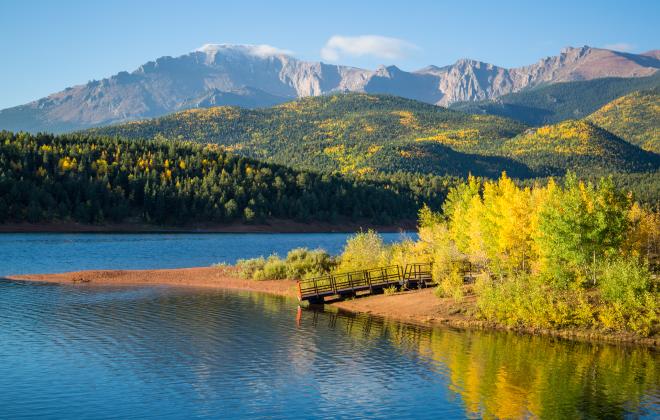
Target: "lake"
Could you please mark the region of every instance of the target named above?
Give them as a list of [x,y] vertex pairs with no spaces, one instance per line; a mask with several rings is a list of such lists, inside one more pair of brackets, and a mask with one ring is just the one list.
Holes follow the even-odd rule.
[[[499,332],[466,331],[410,325],[376,317],[332,311],[299,310],[296,300],[256,293],[169,287],[87,287],[4,281],[0,283],[0,418],[281,418],[342,417],[399,418],[534,417],[555,418],[656,417],[660,416],[660,376],[657,353],[644,347],[584,343]],[[0,274],[106,268],[149,268],[203,265],[276,252],[284,255],[288,249],[305,245],[339,252],[347,235],[333,234],[268,235],[254,234],[143,234],[133,235],[85,234],[0,234]],[[387,235],[388,242],[400,239],[399,234]]]
[[[288,251],[297,247],[322,248],[333,254],[339,254],[350,234],[345,233],[301,234],[112,234],[62,234],[56,233],[30,234],[0,234],[0,277],[12,274],[46,273],[92,269],[147,269],[207,266],[222,262],[233,264],[237,259],[267,256],[273,253],[285,256]],[[383,237],[386,242],[398,241],[404,236],[416,238],[416,234],[384,233]]]

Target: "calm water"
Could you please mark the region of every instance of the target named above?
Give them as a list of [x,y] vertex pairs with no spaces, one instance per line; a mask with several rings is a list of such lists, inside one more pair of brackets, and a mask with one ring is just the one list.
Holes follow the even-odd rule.
[[[295,301],[261,294],[163,287],[100,288],[35,284],[0,281],[0,418],[260,418],[361,417],[384,418],[545,417],[553,418],[658,417],[660,413],[660,374],[657,354],[645,348],[577,343],[503,333],[468,332],[412,326],[365,315],[299,310]],[[241,235],[137,235],[0,235],[2,272],[50,271],[54,268],[159,267],[159,257],[174,267],[235,259],[237,248],[283,252],[283,241],[295,247],[308,238],[311,245],[340,243],[339,238],[309,235]],[[179,252],[159,249],[166,243],[179,248]],[[39,259],[27,255],[30,248],[42,253]]]
[[[92,269],[140,269],[206,266],[220,262],[232,263],[241,258],[249,258],[276,253],[284,257],[289,250],[299,247],[322,248],[333,254],[339,253],[350,235],[342,233],[320,234],[0,234],[0,277],[12,274],[46,273]],[[382,235],[386,242],[398,241],[404,236],[399,233],[387,233]],[[417,234],[407,234],[413,238]]]

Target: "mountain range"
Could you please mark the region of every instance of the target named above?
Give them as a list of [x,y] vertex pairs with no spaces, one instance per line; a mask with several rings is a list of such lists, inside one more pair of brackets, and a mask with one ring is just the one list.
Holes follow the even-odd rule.
[[186,109],[230,105],[252,108],[266,107],[300,98],[340,92],[355,92],[389,94],[437,105],[447,106],[457,102],[496,100],[506,95],[529,91],[562,82],[586,81],[603,78],[645,78],[655,75],[660,66],[660,51],[656,50],[639,55],[588,47],[564,49],[559,55],[545,58],[532,65],[509,69],[470,59],[462,59],[451,65],[441,67],[433,66],[410,72],[391,66],[382,66],[373,70],[301,60],[268,46],[208,44],[199,49],[178,57],[164,57],[146,63],[131,73],[124,71],[105,79],[71,87],[33,102],[0,111],[0,129],[61,132],[159,116]]

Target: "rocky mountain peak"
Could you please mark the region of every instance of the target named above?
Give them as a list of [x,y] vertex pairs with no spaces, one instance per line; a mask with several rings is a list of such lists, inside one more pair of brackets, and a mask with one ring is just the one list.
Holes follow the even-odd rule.
[[608,77],[640,77],[652,75],[660,68],[659,51],[655,50],[642,55],[617,52],[585,46],[564,48],[559,55],[545,58],[529,66],[509,69],[466,57],[444,67],[429,66],[414,72],[407,72],[395,66],[380,66],[374,71],[345,66],[298,60],[288,51],[268,45],[230,44],[206,44],[194,51],[178,57],[165,56],[146,63],[131,73],[124,71],[105,79],[69,88],[28,104],[0,111],[0,129],[60,131],[82,128],[141,118],[153,117],[188,108],[228,104],[252,107],[266,106],[300,97],[321,95],[336,92],[386,93],[439,105],[448,105],[455,102],[494,99],[506,94],[534,87],[543,84]]

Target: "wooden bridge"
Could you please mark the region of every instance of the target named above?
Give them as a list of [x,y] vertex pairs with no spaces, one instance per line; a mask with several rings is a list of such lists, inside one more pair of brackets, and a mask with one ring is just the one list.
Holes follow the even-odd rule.
[[382,293],[385,288],[394,287],[398,289],[404,288],[408,289],[425,287],[434,284],[431,275],[432,263],[415,263],[404,266],[394,265],[350,272],[334,274],[298,281],[298,298],[302,301],[306,300],[314,304],[324,303],[326,297],[332,297],[343,298],[356,295]]

